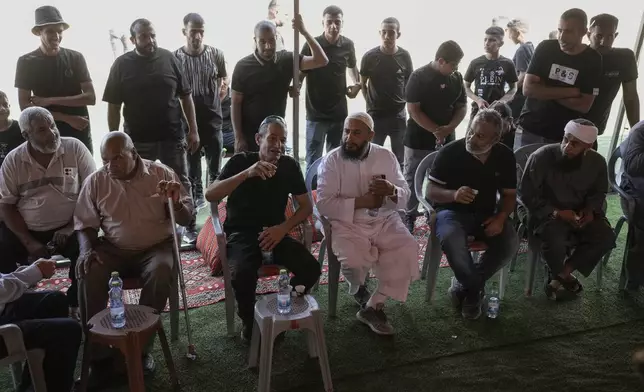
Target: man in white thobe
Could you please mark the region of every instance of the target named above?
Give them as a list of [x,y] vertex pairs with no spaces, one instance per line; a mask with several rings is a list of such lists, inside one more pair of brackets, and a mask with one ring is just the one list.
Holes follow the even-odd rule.
[[[324,158],[318,170],[317,205],[318,211],[330,221],[333,229],[332,247],[342,266],[343,273],[349,285],[349,291],[362,306],[356,317],[379,335],[391,335],[394,331],[384,312],[385,300],[389,297],[398,301],[406,301],[410,283],[419,277],[418,245],[401,220],[398,210],[404,209],[410,194],[410,190],[404,178],[397,160],[391,151],[371,143],[374,134],[372,118],[366,113],[356,113],[348,116],[345,122],[341,146],[328,153]],[[371,268],[379,281],[376,292],[369,294],[363,284]]]

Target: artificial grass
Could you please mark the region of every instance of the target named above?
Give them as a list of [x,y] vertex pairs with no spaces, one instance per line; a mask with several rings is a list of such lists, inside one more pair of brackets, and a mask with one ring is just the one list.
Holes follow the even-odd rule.
[[[499,318],[465,322],[450,306],[445,293],[451,273],[449,268],[441,268],[435,303],[431,305],[424,301],[425,281],[413,283],[407,304],[389,304],[387,312],[398,333],[393,337],[383,339],[355,320],[356,306],[341,285],[337,319],[325,318],[325,332],[335,391],[466,391],[473,387],[480,391],[604,390],[609,391],[634,390],[640,381],[629,370],[628,358],[634,345],[643,338],[644,315],[641,296],[624,298],[616,289],[626,231],[625,227],[604,273],[603,291],[597,293],[594,274],[584,280],[585,291],[579,299],[559,303],[547,302],[538,283],[532,298],[523,296],[525,256],[520,257],[516,271],[512,273]],[[185,358],[186,336],[182,318],[181,340],[171,347],[184,391],[251,391],[256,389],[257,372],[246,369],[247,348],[234,339],[225,336],[224,305],[220,303],[190,311],[193,333],[199,355],[197,362],[190,362]],[[318,362],[307,359],[306,345],[302,332],[288,332],[285,340],[275,348],[273,363],[272,389],[278,391],[323,391]],[[158,364],[156,375],[146,382],[149,391],[170,391],[170,384],[158,345],[154,354]],[[614,223],[619,215],[619,200],[612,196],[609,200],[609,219]],[[324,310],[327,303],[327,286],[322,286],[315,295]],[[0,390],[9,390],[11,385],[7,370],[0,373]],[[125,387],[114,391],[127,391]],[[542,272],[539,268],[538,282]]]

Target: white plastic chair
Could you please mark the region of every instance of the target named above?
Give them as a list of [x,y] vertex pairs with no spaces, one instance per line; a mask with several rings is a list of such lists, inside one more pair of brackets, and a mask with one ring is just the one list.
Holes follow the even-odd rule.
[[31,378],[33,388],[35,392],[45,392],[47,391],[42,364],[44,357],[44,351],[40,349],[36,349],[27,351],[24,345],[23,334],[19,327],[14,324],[7,324],[0,327],[0,345],[4,340],[4,344],[7,350],[7,356],[0,358],[0,366],[10,365],[14,386],[17,391],[22,375],[22,361],[26,361]]

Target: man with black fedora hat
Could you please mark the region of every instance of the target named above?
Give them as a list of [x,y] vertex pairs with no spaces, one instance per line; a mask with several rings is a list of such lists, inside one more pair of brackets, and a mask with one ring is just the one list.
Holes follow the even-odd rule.
[[19,103],[21,110],[31,106],[46,107],[53,115],[61,136],[79,139],[92,152],[92,144],[88,111],[87,106],[96,104],[95,92],[85,59],[81,53],[60,46],[64,31],[70,27],[63,19],[59,10],[52,6],[43,6],[35,9],[35,24],[31,31],[41,39],[39,48],[20,57],[17,63],[15,82],[19,95]]

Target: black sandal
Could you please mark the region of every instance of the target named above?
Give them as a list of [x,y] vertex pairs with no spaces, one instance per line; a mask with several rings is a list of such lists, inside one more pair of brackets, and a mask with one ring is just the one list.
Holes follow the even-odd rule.
[[[561,280],[554,278],[556,279],[549,279],[547,283],[544,286],[544,291],[546,295],[547,299],[556,301],[557,299],[557,293],[563,285],[563,283]],[[554,281],[554,280],[558,281],[561,285],[557,288],[551,285],[552,281]]]

